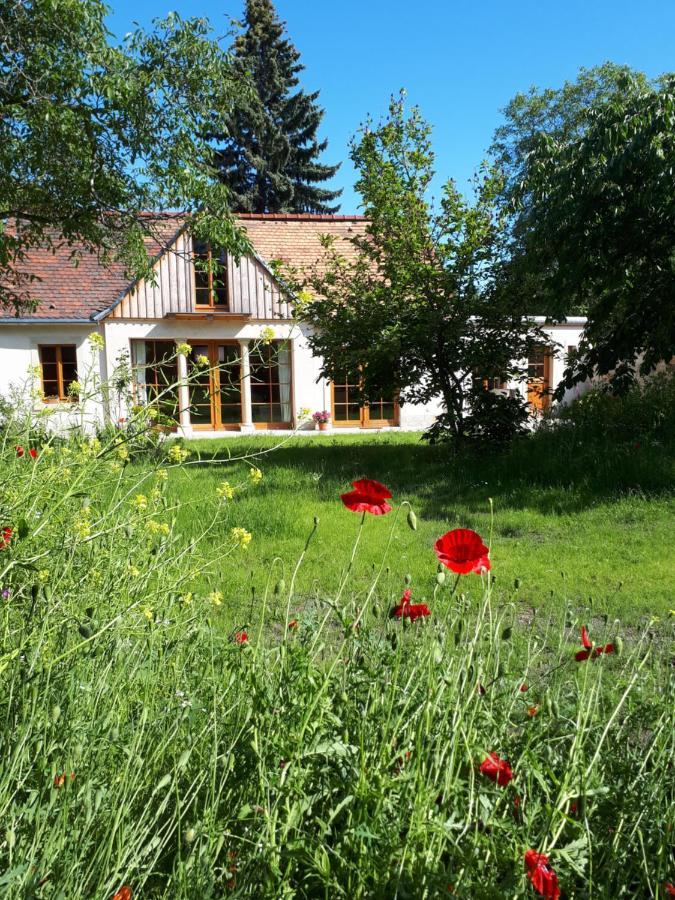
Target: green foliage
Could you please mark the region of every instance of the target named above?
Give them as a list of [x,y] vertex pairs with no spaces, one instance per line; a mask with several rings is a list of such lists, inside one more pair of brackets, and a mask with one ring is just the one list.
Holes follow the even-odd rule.
[[299,61],[300,54],[285,35],[284,23],[278,20],[272,0],[247,0],[243,30],[234,41],[233,58],[236,71],[251,79],[254,92],[228,112],[227,128],[218,136],[224,144],[215,155],[222,179],[232,192],[234,209],[246,212],[292,212],[331,213],[340,207],[331,204],[342,193],[319,187],[321,183],[333,177],[339,167],[322,164],[318,159],[328,145],[316,137],[324,113],[317,103],[319,91],[308,93],[298,88],[300,72],[305,68]]
[[675,373],[672,369],[657,373],[636,384],[625,395],[617,396],[606,385],[597,387],[583,395],[573,404],[560,410],[559,415],[560,421],[575,428],[586,441],[593,440],[605,443],[609,440],[624,441],[631,439],[640,442],[664,442],[670,446],[675,439]]
[[204,133],[224,122],[233,105],[246,96],[246,87],[202,19],[181,20],[175,13],[156,23],[154,32],[137,30],[126,37],[122,46],[111,45],[104,21],[108,8],[99,0],[0,0],[0,18],[3,48],[0,76],[0,305],[20,308],[30,302],[30,280],[20,271],[30,247],[67,245],[75,261],[82,248],[97,253],[107,263],[121,261],[131,276],[138,277],[151,273],[146,246],[158,231],[162,219],[145,214],[147,210],[178,209],[193,214],[189,227],[199,236],[239,254],[249,247],[229,213],[229,194],[212,167],[212,148]]
[[[180,499],[172,500],[172,483],[191,474],[180,467],[119,466],[112,447],[43,447],[36,461],[17,457],[11,444],[0,446],[0,523],[16,527],[10,543],[0,551],[0,716],[2,835],[0,857],[5,896],[60,896],[107,900],[125,883],[139,896],[177,900],[231,896],[262,898],[441,896],[448,891],[480,899],[534,896],[523,871],[523,853],[529,846],[548,854],[567,895],[620,899],[651,895],[671,876],[673,701],[667,641],[673,638],[670,621],[625,632],[623,652],[578,665],[579,626],[588,623],[595,643],[616,640],[620,624],[578,619],[569,606],[524,626],[519,612],[520,586],[498,605],[492,583],[467,575],[456,593],[451,580],[438,584],[434,554],[405,523],[405,514],[366,522],[354,559],[377,533],[406,533],[424,566],[411,585],[414,597],[428,600],[433,617],[414,626],[388,618],[389,606],[399,599],[406,569],[385,552],[364,582],[347,563],[337,590],[300,598],[296,578],[279,579],[279,564],[270,564],[253,603],[233,619],[203,590],[191,590],[230,507],[225,503],[189,542],[180,526]],[[476,771],[488,750],[508,759],[515,773],[513,783],[501,789]],[[244,552],[221,540],[215,587],[225,589]],[[373,602],[387,563],[396,570],[385,595]],[[334,495],[328,518],[349,516]],[[316,527],[297,566],[307,565]],[[232,639],[245,629],[247,642]]]
[[558,91],[516,98],[507,112],[510,119],[498,135],[496,151],[510,168],[512,178],[507,196],[515,205],[513,258],[505,273],[511,292],[527,291],[532,306],[558,319],[579,308],[587,309],[588,319],[577,357],[567,370],[559,392],[595,374],[610,375],[614,390],[626,390],[637,373],[648,374],[657,363],[675,355],[675,317],[672,297],[675,287],[672,168],[675,161],[673,114],[675,107],[675,79],[669,75],[652,84],[641,74],[609,64],[597,70],[581,71],[579,81]]
[[[468,397],[469,411],[464,420],[464,434],[468,441],[480,446],[500,449],[512,442],[516,436],[527,434],[530,417],[528,404],[520,394],[513,396],[504,396],[478,386],[471,391]],[[446,416],[439,416],[426,435],[432,443],[442,440],[452,428]]]
[[[451,180],[445,184],[438,210],[432,207],[426,194],[433,174],[434,156],[429,139],[430,129],[415,108],[407,115],[402,98],[392,101],[388,119],[375,128],[367,124],[350,153],[358,173],[357,187],[368,222],[366,236],[350,239],[356,253],[349,259],[337,244],[325,241],[326,254],[319,267],[303,275],[312,294],[300,293],[297,314],[315,328],[308,342],[323,361],[322,374],[335,381],[361,371],[363,400],[398,388],[402,403],[425,403],[440,396],[444,406],[443,429],[457,440],[466,436],[470,398],[476,378],[523,378],[518,363],[535,341],[547,342],[541,332],[522,317],[532,309],[522,296],[506,301],[494,290],[502,252],[502,216],[497,202],[503,181],[495,171],[484,170],[477,182],[475,202],[465,199]],[[472,425],[473,434],[488,433],[489,429]]]

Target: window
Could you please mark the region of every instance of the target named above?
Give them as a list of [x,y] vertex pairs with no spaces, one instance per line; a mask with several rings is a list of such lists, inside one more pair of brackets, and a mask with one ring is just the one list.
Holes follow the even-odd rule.
[[276,341],[268,345],[261,345],[251,349],[250,358],[251,407],[253,425],[260,429],[270,426],[283,427],[290,427],[292,420],[291,395],[291,372],[290,347],[286,342]]
[[239,429],[242,418],[241,399],[241,378],[240,347],[237,343],[206,342],[190,341],[192,348],[189,363],[190,417],[192,427],[200,429]]
[[136,399],[139,404],[155,406],[160,413],[170,419],[176,420],[178,416],[178,397],[177,390],[178,372],[175,341],[147,340],[149,341],[132,341],[132,360]]
[[207,308],[227,311],[229,306],[227,286],[226,252],[213,249],[209,243],[194,241],[193,248],[195,279],[195,303],[197,308]]
[[507,380],[502,376],[485,377],[481,378],[480,375],[475,375],[474,379],[485,391],[504,390],[507,388]]
[[533,410],[541,412],[549,406],[550,400],[549,392],[551,385],[551,354],[549,348],[543,345],[536,345],[530,352],[528,360],[527,398]]
[[333,420],[335,425],[345,427],[372,427],[398,425],[398,415],[399,409],[396,392],[393,390],[374,400],[362,402],[360,396],[359,384],[360,380],[358,374],[353,376],[343,376],[332,385],[333,407]]
[[70,384],[77,381],[77,372],[76,349],[75,345],[40,345],[39,350],[43,396],[46,402],[51,402],[68,399],[77,400],[77,395],[69,392]]

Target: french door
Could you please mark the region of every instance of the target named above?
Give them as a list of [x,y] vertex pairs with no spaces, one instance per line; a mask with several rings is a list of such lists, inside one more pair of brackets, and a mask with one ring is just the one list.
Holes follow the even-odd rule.
[[537,345],[531,350],[528,360],[527,395],[527,399],[533,412],[542,412],[547,409],[550,403],[551,373],[551,354],[548,348],[542,345]]
[[239,343],[208,341],[190,341],[192,349],[189,360],[190,419],[193,428],[201,430],[239,430],[242,419],[241,352]]
[[362,427],[360,428],[395,426],[399,424],[399,408],[394,391],[375,400],[362,403],[359,397],[359,386],[358,377],[347,377],[332,384],[332,406],[333,424],[337,427]]

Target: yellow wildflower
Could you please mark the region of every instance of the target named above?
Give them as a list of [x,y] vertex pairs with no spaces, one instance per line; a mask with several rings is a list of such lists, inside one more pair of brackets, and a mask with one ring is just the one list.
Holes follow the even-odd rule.
[[102,576],[100,570],[96,569],[92,569],[90,572],[90,576],[93,583],[96,584],[100,583]]
[[158,503],[162,498],[162,493],[159,488],[155,487],[151,493],[151,498],[153,502]]
[[152,534],[157,534],[168,535],[170,530],[168,524],[163,522],[159,522],[151,519],[146,524],[146,529]]
[[166,481],[168,478],[168,471],[164,468],[159,468],[155,474],[156,480],[159,482]]
[[255,467],[251,467],[249,471],[249,478],[252,484],[256,485],[260,483],[263,478],[263,473],[259,468]]
[[42,584],[48,581],[50,573],[48,569],[43,569],[38,572],[38,579]]
[[74,379],[69,385],[67,391],[68,395],[72,398],[78,398],[82,391],[82,387],[80,382]]
[[154,620],[154,615],[153,610],[147,607],[146,606],[143,610],[143,614],[149,622]]
[[234,495],[234,489],[228,481],[224,481],[217,487],[216,492],[220,499],[231,500]]
[[137,566],[130,564],[132,563],[127,563],[127,569],[130,575],[135,578],[140,576],[140,571]]
[[275,337],[275,332],[273,328],[268,325],[263,328],[261,332],[261,340],[264,345],[268,345],[271,344]]
[[302,407],[299,411],[299,418],[302,419],[306,419],[310,417],[311,413],[311,409],[306,407]]
[[242,527],[235,527],[231,529],[230,534],[233,541],[242,549],[246,549],[252,540],[252,534]]
[[192,350],[192,346],[185,342],[181,342],[176,345],[176,350],[177,354],[188,357]]
[[177,463],[181,463],[189,457],[190,451],[177,444],[173,444],[168,451],[168,459],[172,462]]
[[150,420],[155,420],[157,419],[159,414],[157,409],[154,407],[148,407],[147,410],[147,415]]
[[187,606],[192,604],[193,598],[193,592],[188,592],[183,595],[180,599],[183,604]]
[[120,460],[125,461],[129,460],[129,453],[127,447],[123,445],[119,445],[116,450],[116,454]]
[[213,605],[219,607],[222,603],[223,599],[223,595],[221,591],[214,590],[208,594],[207,598]]
[[209,358],[204,355],[198,355],[195,361],[197,366],[201,367],[205,367],[209,366]]
[[105,347],[105,342],[103,337],[100,333],[96,332],[91,332],[88,337],[88,341],[92,350],[96,349],[101,350]]
[[77,538],[81,540],[87,539],[91,533],[91,526],[83,509],[73,523],[73,530]]
[[131,504],[139,511],[146,510],[148,506],[148,499],[146,495],[140,493],[137,494]]

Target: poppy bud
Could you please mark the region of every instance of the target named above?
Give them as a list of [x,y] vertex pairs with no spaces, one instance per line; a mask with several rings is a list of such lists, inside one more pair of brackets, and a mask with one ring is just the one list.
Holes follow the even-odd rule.
[[88,626],[84,624],[80,624],[78,628],[79,633],[83,638],[87,639],[91,638],[92,634],[93,634],[92,630]]
[[521,584],[521,582],[519,578],[515,578],[514,581],[514,589],[517,590],[520,588]]
[[14,847],[16,842],[16,838],[14,830],[9,827],[6,831],[5,836],[7,843],[9,849],[12,850]]
[[503,629],[502,634],[501,636],[502,640],[506,641],[510,639],[512,635],[512,627],[508,626]]
[[313,522],[315,527],[316,527],[320,524],[319,523],[320,520],[318,516],[314,516]]
[[404,583],[407,587],[408,586],[410,585],[412,581],[412,577],[409,573],[404,576]]
[[55,724],[59,719],[61,715],[61,709],[59,705],[54,705],[51,710],[51,721]]
[[417,531],[417,519],[415,514],[413,510],[409,509],[407,516],[407,523],[411,530]]
[[285,583],[284,579],[280,579],[276,584],[274,588],[274,595],[278,595],[282,594],[285,590]]
[[438,572],[436,575],[436,583],[440,586],[441,586],[445,583],[446,577],[444,572]]
[[196,832],[194,828],[188,828],[185,833],[185,843],[189,844],[193,843],[196,838]]
[[621,636],[617,636],[613,642],[614,647],[614,651],[617,656],[621,655],[624,649],[624,642]]

